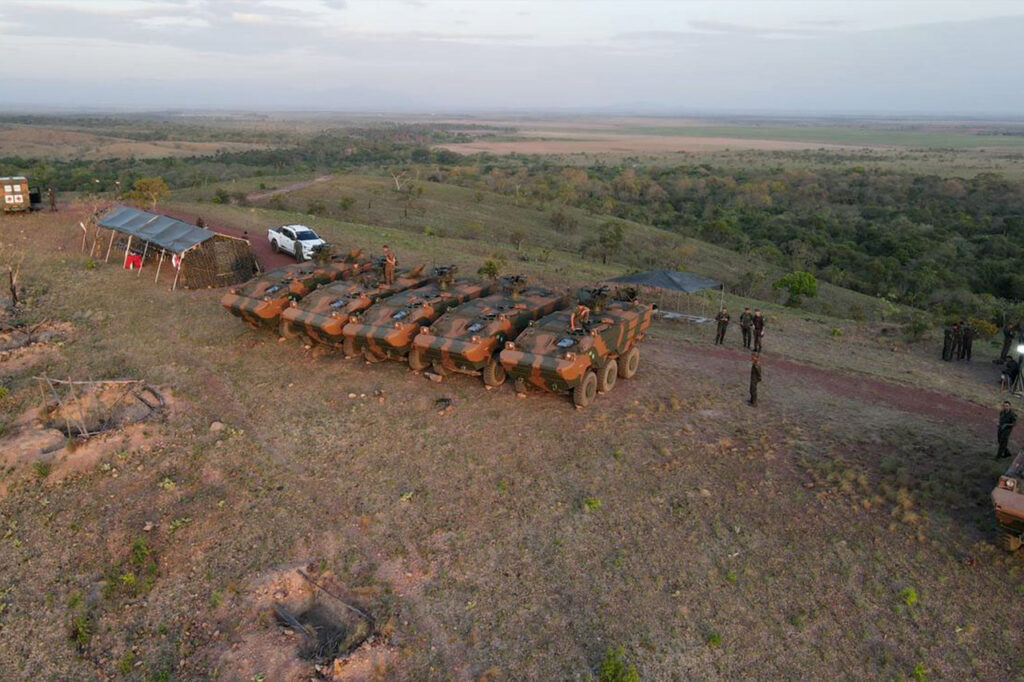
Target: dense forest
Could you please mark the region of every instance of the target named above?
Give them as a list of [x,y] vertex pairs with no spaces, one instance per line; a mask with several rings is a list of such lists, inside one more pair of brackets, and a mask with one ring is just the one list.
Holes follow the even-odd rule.
[[[588,166],[568,165],[541,157],[462,156],[431,145],[466,139],[466,133],[436,126],[398,124],[324,131],[292,140],[282,146],[202,157],[57,161],[0,157],[0,174],[27,173],[38,186],[81,192],[127,189],[140,177],[162,176],[172,188],[202,186],[236,178],[294,173],[357,170],[376,173],[414,168],[428,181],[451,183],[516,197],[552,211],[552,220],[569,219],[559,206],[576,207],[593,214],[638,221],[747,253],[791,271],[805,271],[835,284],[898,302],[954,312],[992,297],[1018,302],[1024,299],[1024,186],[990,173],[966,179],[875,170],[868,167],[798,169],[784,166],[739,170],[703,164],[673,166],[609,165],[599,161]],[[141,126],[134,134],[147,138],[153,133]]]

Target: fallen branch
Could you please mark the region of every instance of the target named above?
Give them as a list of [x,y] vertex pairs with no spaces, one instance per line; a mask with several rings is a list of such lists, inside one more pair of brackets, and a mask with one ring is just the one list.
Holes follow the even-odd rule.
[[314,580],[303,570],[298,570],[299,575],[308,581],[315,587],[321,590],[334,599],[343,606],[364,618],[372,627],[375,623],[374,618],[360,609],[347,603],[339,597]]

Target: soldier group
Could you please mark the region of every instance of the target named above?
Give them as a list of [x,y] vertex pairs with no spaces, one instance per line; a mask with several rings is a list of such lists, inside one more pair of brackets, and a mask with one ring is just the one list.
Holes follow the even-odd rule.
[[[748,306],[739,317],[743,348],[759,353],[762,349],[762,341],[765,331],[765,319],[759,308],[752,311]],[[722,307],[715,319],[717,325],[715,341],[715,345],[724,345],[725,335],[731,318],[726,308]]]
[[[747,306],[739,318],[743,348],[752,351],[749,390],[750,394],[748,405],[757,406],[758,390],[758,385],[762,380],[762,370],[759,360],[759,354],[762,349],[762,341],[765,331],[765,320],[762,313],[758,308],[753,311]],[[722,307],[715,318],[716,328],[715,345],[724,345],[726,332],[731,318],[726,308]]]
[[[973,341],[975,337],[975,329],[962,320],[944,328],[944,335],[942,357],[943,361],[962,360],[971,361]],[[1003,359],[1005,359],[1005,352],[1008,346],[1005,346]]]

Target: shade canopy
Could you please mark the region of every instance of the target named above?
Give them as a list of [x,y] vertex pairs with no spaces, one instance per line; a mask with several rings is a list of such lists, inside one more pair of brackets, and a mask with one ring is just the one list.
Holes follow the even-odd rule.
[[194,226],[179,220],[165,216],[146,212],[124,206],[120,206],[112,210],[99,221],[99,226],[134,236],[176,254],[182,254],[205,241],[216,236],[215,232]]
[[607,281],[616,283],[636,285],[692,294],[702,290],[713,289],[724,289],[723,283],[713,279],[686,272],[662,270],[655,270],[650,272],[636,273],[615,278]]

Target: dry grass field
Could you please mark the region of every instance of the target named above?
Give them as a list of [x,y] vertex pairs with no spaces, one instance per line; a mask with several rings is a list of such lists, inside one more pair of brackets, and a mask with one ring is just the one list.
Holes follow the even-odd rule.
[[[144,379],[171,397],[165,416],[31,462],[5,457],[0,480],[0,669],[8,679],[243,680],[367,679],[592,680],[608,650],[619,647],[644,680],[733,679],[1021,679],[1024,675],[1023,617],[1015,605],[1024,591],[1024,559],[997,551],[988,494],[1000,470],[992,460],[996,393],[985,346],[973,366],[940,366],[933,343],[909,346],[872,326],[770,306],[761,407],[744,405],[748,361],[731,330],[729,347],[715,349],[706,328],[657,323],[643,346],[640,374],[579,412],[563,397],[532,393],[522,400],[506,387],[489,392],[472,376],[431,382],[396,363],[368,366],[250,329],[218,306],[220,291],[172,291],[110,265],[91,266],[79,250],[75,210],[0,219],[3,254],[24,253],[22,322],[68,324],[67,337],[26,358],[27,348],[0,359],[2,452],[40,402],[35,376]],[[296,655],[303,638],[267,614],[268,599],[294,602],[311,589],[292,571],[296,567],[375,618],[375,641],[347,665],[320,667]],[[474,241],[326,220],[321,228],[341,244],[374,248],[387,237],[407,261],[483,256]],[[238,226],[275,223],[280,214],[223,206],[212,217]],[[548,270],[551,283],[585,280],[599,268],[580,262],[580,270]]]
[[50,126],[10,124],[0,124],[0,156],[19,156],[25,158],[78,159],[106,159],[135,157],[139,159],[212,155],[220,151],[240,151],[265,148],[269,145],[244,142],[220,141],[157,140],[143,141]]

